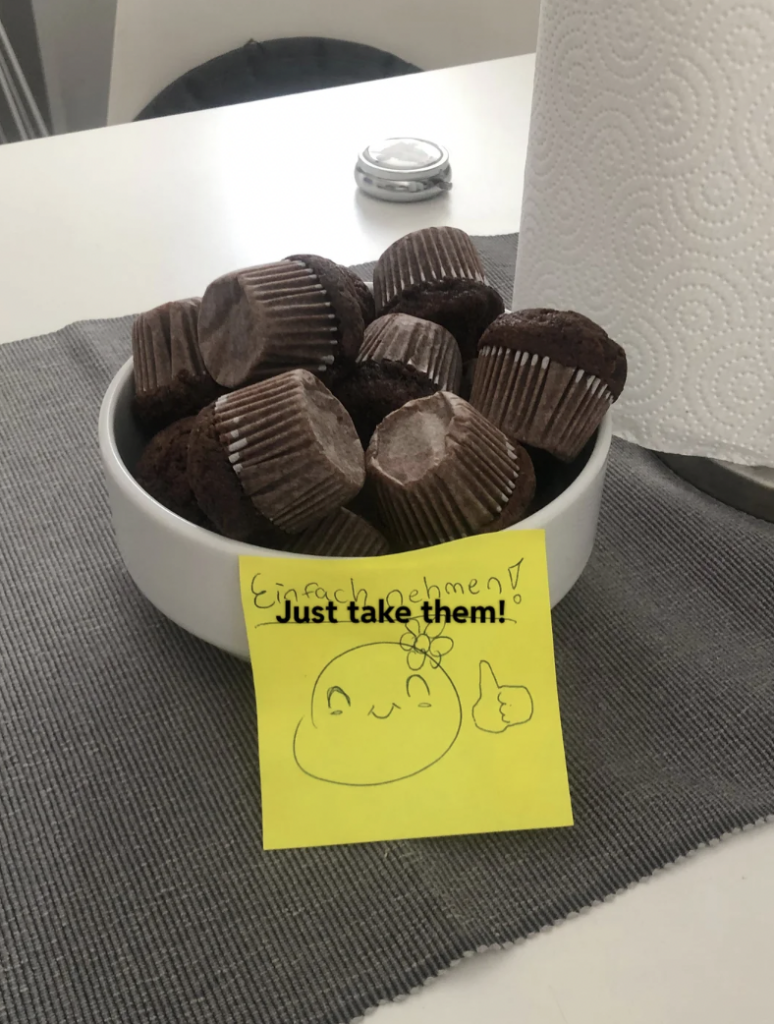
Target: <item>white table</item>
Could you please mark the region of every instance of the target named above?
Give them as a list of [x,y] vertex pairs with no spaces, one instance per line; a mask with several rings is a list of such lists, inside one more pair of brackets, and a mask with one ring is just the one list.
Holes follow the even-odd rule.
[[[521,57],[423,75],[0,148],[0,343],[52,330],[72,320],[129,314],[173,297],[200,293],[211,278],[234,267],[279,258],[296,251],[318,252],[343,262],[366,261],[407,230],[432,224],[452,224],[480,234],[516,231],[530,107],[533,58]],[[513,949],[475,957],[407,1001],[378,1010],[375,1024],[466,1024],[472,1019],[523,1024],[723,1024],[728,1021],[768,1024],[774,1019],[771,930],[774,923],[774,827],[767,826],[703,852],[603,906]],[[351,174],[356,153],[373,138],[391,134],[421,134],[447,144],[453,157],[455,188],[448,197],[403,208],[356,195]]]
[[[389,243],[415,227],[443,224],[461,225],[472,233],[491,234],[517,230],[530,109],[534,57],[528,56],[423,75],[87,132],[0,149],[0,342],[52,330],[74,320],[135,313],[172,298],[200,294],[211,279],[228,270],[301,252],[317,252],[347,264],[375,258]],[[357,153],[379,136],[402,135],[430,136],[446,145],[452,154],[455,184],[449,195],[425,204],[390,205],[356,193],[353,174]]]

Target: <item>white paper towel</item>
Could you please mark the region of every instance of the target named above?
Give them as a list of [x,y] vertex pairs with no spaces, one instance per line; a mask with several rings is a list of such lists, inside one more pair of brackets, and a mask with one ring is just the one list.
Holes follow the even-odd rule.
[[658,450],[774,467],[774,0],[543,0],[513,308],[544,306],[576,309],[600,323],[627,350],[631,377],[614,411],[617,434]]

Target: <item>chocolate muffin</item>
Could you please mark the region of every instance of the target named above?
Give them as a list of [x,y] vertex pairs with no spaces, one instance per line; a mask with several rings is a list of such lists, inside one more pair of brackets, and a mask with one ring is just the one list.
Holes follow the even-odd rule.
[[314,556],[337,557],[368,557],[384,555],[389,552],[389,545],[385,537],[371,524],[353,512],[342,508],[289,540],[284,549],[292,552]]
[[364,308],[373,303],[373,296],[363,281],[353,272],[347,268],[321,256],[310,254],[287,256],[288,260],[302,264],[314,273],[331,301],[331,307],[338,321],[339,339],[339,354],[348,359],[354,359],[361,345],[366,321]]
[[144,428],[153,433],[178,419],[194,414],[220,394],[221,390],[206,370],[199,348],[197,327],[200,299],[192,298],[167,303],[139,315],[133,324],[132,341],[135,390],[132,406],[135,417]]
[[368,446],[374,431],[386,416],[414,399],[430,396],[440,389],[427,375],[405,363],[382,360],[351,364],[343,364],[332,371],[329,382],[330,389],[350,415],[364,448]]
[[449,227],[430,227],[407,234],[388,247],[378,260],[374,272],[374,295],[378,314],[385,312],[388,304],[408,288],[414,285],[447,279],[459,279],[486,283],[484,268],[470,236],[460,229]]
[[453,336],[440,325],[401,313],[382,316],[367,327],[357,358],[358,362],[380,362],[385,361],[407,365],[424,374],[441,390],[459,392],[462,364],[459,349]]
[[362,340],[364,323],[360,302],[350,277],[337,264],[318,256],[305,255],[225,274],[206,289],[199,315],[199,342],[203,360],[212,377],[224,388],[239,388],[296,368],[300,368],[323,375],[341,355],[354,358]]
[[483,265],[471,239],[465,232],[455,228],[443,227],[423,229],[406,235],[387,249],[378,262],[374,272],[374,286],[377,314],[404,313],[436,323],[450,331],[457,341],[464,362],[474,357],[478,340],[488,324],[504,311],[503,301],[498,292],[487,284]]
[[516,486],[499,516],[486,526],[482,527],[479,533],[487,533],[500,531],[514,525],[528,515],[532,510],[537,484],[535,467],[527,450],[521,445],[514,442],[513,446],[519,470]]
[[421,283],[408,287],[382,307],[381,313],[404,313],[439,324],[451,333],[457,341],[464,363],[476,357],[479,340],[485,330],[505,309],[501,296],[494,288],[483,282],[446,278],[439,281]]
[[195,422],[195,417],[186,417],[165,428],[155,435],[145,448],[136,465],[134,475],[138,482],[152,497],[171,511],[193,523],[202,526],[208,525],[208,520],[198,505],[188,479],[187,464],[189,439]]
[[464,398],[469,401],[471,396],[476,363],[477,359],[472,359],[463,363],[461,384],[459,394]]
[[575,481],[582,470],[593,447],[593,440],[590,440],[577,458],[570,463],[561,460],[545,450],[532,447],[526,448],[534,466],[536,478],[536,492],[526,515],[531,515],[543,508],[556,499]]
[[211,404],[201,411],[195,419],[188,446],[187,477],[197,503],[218,532],[234,540],[271,547],[283,546],[287,537],[258,511],[242,487],[229,459],[227,449],[221,442],[215,424],[215,405]]
[[364,447],[368,445],[375,428],[387,415],[413,399],[429,396],[439,390],[458,388],[460,369],[459,351],[452,336],[437,325],[405,316],[388,316],[375,321],[366,330],[356,365],[342,363],[332,370],[329,380],[330,389],[350,413]]
[[380,513],[396,546],[407,550],[473,535],[496,523],[495,529],[514,523],[526,509],[534,491],[534,475],[525,449],[513,445],[506,436],[460,397],[447,392],[440,392],[428,398],[413,401],[386,418],[375,432],[366,454],[367,474],[377,496]]
[[[202,417],[202,431],[193,431],[189,448],[189,478],[200,505],[219,529],[233,537],[235,528],[244,538],[256,531],[262,534],[267,524],[288,534],[300,533],[341,507],[361,489],[365,479],[363,450],[348,413],[319,380],[305,370],[294,370],[223,396]],[[223,480],[224,466],[231,470],[227,480]]]
[[599,425],[608,409],[619,396],[626,381],[627,365],[625,352],[600,326],[577,312],[546,309],[531,309],[503,315],[492,324],[481,338],[470,403],[511,437],[529,445],[546,450],[565,462],[575,459]]
[[374,297],[369,287],[361,277],[354,271],[346,267],[339,265],[341,269],[350,280],[355,290],[364,320],[364,325],[367,326],[376,318],[375,303]]

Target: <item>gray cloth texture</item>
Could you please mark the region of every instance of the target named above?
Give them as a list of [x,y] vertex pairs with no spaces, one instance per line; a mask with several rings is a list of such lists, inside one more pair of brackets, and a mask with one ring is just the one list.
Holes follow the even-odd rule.
[[[96,438],[98,407],[112,376],[130,353],[131,318],[75,324],[51,335],[0,347],[2,392],[0,634],[0,1021],[12,1024],[193,1024],[203,1022],[342,1024],[422,984],[467,952],[522,938],[635,882],[710,840],[774,814],[774,527],[724,507],[674,476],[654,455],[620,441],[613,446],[596,550],[580,582],[553,613],[558,682],[576,826],[572,828],[263,853],[254,696],[249,667],[182,632],[145,601],[126,574],[114,542]],[[494,280],[509,299],[516,239],[477,239]]]

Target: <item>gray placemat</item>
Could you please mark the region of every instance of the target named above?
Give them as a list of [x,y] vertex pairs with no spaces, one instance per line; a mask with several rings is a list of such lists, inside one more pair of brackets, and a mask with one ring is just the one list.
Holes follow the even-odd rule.
[[[557,667],[576,826],[569,829],[270,853],[261,851],[260,796],[252,689],[249,668],[181,632],[145,602],[124,572],[112,536],[96,446],[97,410],[108,381],[129,353],[130,319],[78,324],[47,337],[0,347],[1,496],[0,655],[0,838],[2,997],[0,1020],[21,1024],[160,1022],[344,1022],[421,984],[468,951],[514,940],[605,897],[715,837],[774,813],[774,527],[724,508],[677,479],[651,455],[623,443],[615,443],[596,553],[580,583],[555,612]],[[508,296],[515,239],[480,240],[492,274]]]

